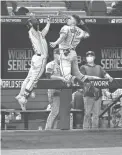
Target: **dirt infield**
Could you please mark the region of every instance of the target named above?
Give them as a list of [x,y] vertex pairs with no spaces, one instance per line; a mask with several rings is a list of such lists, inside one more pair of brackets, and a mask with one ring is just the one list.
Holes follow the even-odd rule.
[[1,145],[2,150],[17,149],[47,149],[66,148],[98,148],[117,147],[122,147],[122,129],[118,130],[93,130],[89,131],[83,130],[60,131],[61,130],[49,131],[2,131],[1,136],[2,136],[2,140]]

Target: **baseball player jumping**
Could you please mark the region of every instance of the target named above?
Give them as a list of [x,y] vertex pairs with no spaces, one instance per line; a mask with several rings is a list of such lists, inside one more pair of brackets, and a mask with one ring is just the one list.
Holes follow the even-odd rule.
[[35,53],[32,58],[31,61],[31,66],[27,76],[22,85],[19,95],[15,97],[18,101],[20,105],[22,110],[26,110],[26,106],[27,100],[31,93],[34,87],[38,81],[39,79],[42,75],[45,69],[47,61],[48,53],[48,48],[47,43],[45,37],[49,30],[50,26],[50,20],[48,17],[47,22],[47,23],[45,27],[42,31],[39,31],[39,21],[35,18],[34,14],[33,17],[32,15],[28,21],[27,20],[27,25],[29,29],[28,34],[29,32],[29,37],[32,44],[33,49]]
[[[77,55],[75,50],[77,46],[83,38],[88,38],[90,35],[89,29],[87,27],[84,23],[80,18],[80,17],[76,15],[73,15],[68,18],[67,25],[65,25],[61,28],[60,33],[60,37],[54,42],[50,42],[50,46],[53,48],[59,45],[60,53],[60,67],[63,77],[68,81],[66,82],[73,83],[77,83],[77,82],[81,85],[84,83],[82,82],[89,80],[87,79],[92,79],[97,77],[85,76],[80,73],[78,66]],[[82,29],[77,26],[77,25],[81,25]]]

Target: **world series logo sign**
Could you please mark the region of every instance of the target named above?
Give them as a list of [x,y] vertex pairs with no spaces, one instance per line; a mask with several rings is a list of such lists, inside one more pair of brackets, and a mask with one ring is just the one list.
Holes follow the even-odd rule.
[[111,19],[110,22],[112,24],[117,24],[115,23],[119,24],[122,24],[122,18],[118,19]]
[[106,48],[102,48],[101,51],[101,65],[105,70],[110,71],[122,71],[122,47],[104,47]]
[[31,59],[33,55],[33,50],[31,49],[26,49],[14,48],[12,49],[8,49],[8,64],[7,71],[10,72],[28,72],[29,69],[31,64]]
[[[22,79],[3,79],[1,82],[1,88],[6,89],[20,89],[24,80]],[[33,88],[37,88],[37,84],[36,86]]]

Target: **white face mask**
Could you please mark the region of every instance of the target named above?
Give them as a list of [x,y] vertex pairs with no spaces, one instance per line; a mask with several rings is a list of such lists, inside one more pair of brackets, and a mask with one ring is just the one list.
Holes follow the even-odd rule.
[[92,56],[88,56],[87,58],[86,56],[86,61],[89,63],[94,62],[94,57]]

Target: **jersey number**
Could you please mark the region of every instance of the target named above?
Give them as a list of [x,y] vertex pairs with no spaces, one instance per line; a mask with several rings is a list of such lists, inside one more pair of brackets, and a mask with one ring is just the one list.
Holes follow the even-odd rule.
[[[72,44],[76,38],[76,37],[80,35],[80,31],[79,30],[71,29],[71,31],[73,34],[73,35],[71,42],[71,46]],[[74,30],[74,31],[73,32],[73,30]]]

